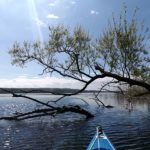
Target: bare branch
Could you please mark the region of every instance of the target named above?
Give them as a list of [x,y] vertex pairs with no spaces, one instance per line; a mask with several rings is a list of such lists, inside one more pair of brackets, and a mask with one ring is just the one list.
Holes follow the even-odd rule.
[[23,113],[18,115],[6,117],[1,117],[0,120],[22,120],[32,118],[44,116],[53,116],[57,114],[60,114],[68,112],[78,113],[86,116],[86,118],[89,118],[94,117],[92,114],[85,110],[80,107],[80,106],[77,105],[75,106],[68,107],[64,106],[60,108],[60,107],[56,109],[41,109],[35,110],[31,112]]

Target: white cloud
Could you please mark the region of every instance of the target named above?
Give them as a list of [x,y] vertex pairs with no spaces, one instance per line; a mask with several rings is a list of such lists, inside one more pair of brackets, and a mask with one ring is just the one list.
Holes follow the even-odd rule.
[[56,6],[56,3],[49,3],[49,6],[53,6],[52,7]]
[[90,14],[94,15],[98,15],[100,13],[98,11],[92,10],[91,9]]
[[75,1],[71,1],[72,6],[73,5],[77,3]]
[[46,24],[41,20],[37,18],[36,17],[35,21],[38,26],[42,27],[46,27]]
[[61,78],[55,77],[38,77],[38,76],[30,78],[26,75],[22,75],[18,77],[13,79],[0,79],[0,87],[7,88],[78,88],[82,87],[82,84],[79,82],[72,79]]
[[50,7],[56,7],[60,6],[61,3],[65,3],[63,1],[59,0],[52,0],[54,1],[50,0],[52,1],[48,4]]
[[59,19],[59,16],[53,14],[49,14],[48,13],[47,18],[54,19]]
[[[39,76],[31,77],[33,78],[26,76],[28,75],[21,75],[16,78],[12,79],[0,79],[0,88],[67,88],[78,89],[83,87],[84,85],[84,84],[78,81],[72,79],[64,78],[54,77],[44,76],[46,77]],[[95,81],[86,88],[89,90],[99,90],[103,84],[111,80],[109,79],[111,78],[103,78],[105,79],[100,79]]]

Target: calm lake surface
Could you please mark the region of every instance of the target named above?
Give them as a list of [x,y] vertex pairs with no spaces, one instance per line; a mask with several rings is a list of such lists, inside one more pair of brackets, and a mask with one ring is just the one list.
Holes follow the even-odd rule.
[[[77,97],[84,98],[90,105],[73,97],[66,98],[60,105],[69,104],[77,104],[78,101],[83,107],[92,111],[95,115],[95,117],[89,120],[85,120],[83,116],[80,115],[67,113],[67,114],[58,116],[55,118],[49,117],[45,117],[21,121],[0,121],[0,150],[61,150],[84,150],[87,146],[91,139],[95,133],[95,126],[101,125],[112,142],[118,150],[150,150],[150,99],[136,100],[132,101],[133,105],[133,109],[130,109],[128,101],[124,97],[114,94],[101,94],[100,99],[107,105],[112,105],[116,107],[110,109],[98,107],[94,101],[90,99],[93,96],[90,94],[83,94]],[[10,114],[17,112],[15,111],[21,112],[30,111],[37,107],[41,108],[40,104],[36,104],[31,101],[20,98],[13,98],[8,95],[0,95],[0,116],[6,116]],[[57,96],[40,95],[29,95],[35,97],[44,101],[48,101],[57,99]]]

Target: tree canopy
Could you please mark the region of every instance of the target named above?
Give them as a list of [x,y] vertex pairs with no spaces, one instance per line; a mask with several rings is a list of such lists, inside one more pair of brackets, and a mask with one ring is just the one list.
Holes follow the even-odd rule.
[[126,14],[127,12],[125,6],[123,13],[120,14],[119,19],[113,18],[104,31],[98,38],[94,39],[83,27],[79,26],[75,27],[73,30],[63,25],[51,26],[49,28],[49,36],[48,40],[44,43],[39,42],[39,41],[31,43],[29,42],[25,42],[22,44],[15,42],[12,48],[9,52],[12,57],[12,63],[20,66],[24,66],[27,62],[35,61],[43,67],[43,74],[46,73],[52,74],[56,73],[61,76],[74,79],[79,81],[85,84],[83,88],[78,91],[81,92],[90,84],[95,80],[108,77],[112,79],[111,83],[110,79],[106,85],[110,85],[115,83],[118,85],[122,84],[135,85],[140,86],[150,91],[150,63],[149,44],[149,40],[148,29],[143,26],[145,25],[138,23],[136,15],[137,10],[135,10],[131,19],[128,19]]

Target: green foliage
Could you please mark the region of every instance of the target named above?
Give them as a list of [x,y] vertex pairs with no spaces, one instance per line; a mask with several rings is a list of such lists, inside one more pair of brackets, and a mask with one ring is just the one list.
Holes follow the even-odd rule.
[[141,78],[149,77],[150,71],[150,63],[149,58],[150,60],[149,47],[147,43],[149,39],[148,30],[146,27],[145,29],[143,24],[138,24],[136,16],[137,12],[137,9],[135,9],[133,16],[130,21],[129,18],[128,20],[126,13],[127,13],[127,9],[128,8],[124,7],[124,11],[120,14],[119,20],[114,17],[113,16],[113,21],[111,22],[103,33],[100,38],[97,39],[96,47],[100,54],[102,58],[104,67],[106,64],[107,70],[108,68],[110,72],[114,72],[122,76],[129,77],[136,77]]
[[15,43],[12,48],[9,52],[12,57],[12,63],[23,67],[26,63],[32,61],[36,61],[45,68],[42,70],[47,73],[51,73],[55,72],[61,75],[66,76],[72,77],[76,79],[82,79],[82,76],[88,77],[96,75],[99,73],[95,68],[96,63],[97,64],[107,71],[113,73],[115,73],[123,77],[133,78],[143,80],[149,83],[150,75],[150,59],[149,48],[147,42],[149,39],[148,34],[148,29],[145,28],[143,24],[138,24],[136,16],[137,12],[137,8],[135,11],[132,18],[130,19],[127,18],[127,8],[124,6],[124,10],[119,17],[119,19],[113,18],[106,29],[101,35],[100,37],[95,40],[91,38],[88,32],[80,26],[75,27],[74,30],[70,30],[69,28],[62,25],[55,26],[49,27],[49,38],[47,42],[43,43],[38,41],[33,43],[25,42],[23,44]]
[[[79,74],[79,67],[82,71],[86,65],[89,63],[89,59],[93,59],[91,58],[94,57],[93,52],[91,49],[91,40],[88,33],[80,26],[75,27],[73,31],[72,32],[66,27],[62,25],[57,25],[59,26],[55,26],[49,27],[49,32],[50,32],[48,41],[44,43],[40,43],[39,41],[32,43],[24,42],[23,44],[15,43],[14,44],[12,48],[9,52],[12,57],[12,64],[16,64],[20,66],[24,66],[27,62],[35,60],[42,65],[47,64],[45,65],[49,66],[49,71],[53,71],[55,69],[53,68],[59,69],[64,72],[64,71],[68,73],[68,74],[72,74],[74,73]],[[78,67],[77,65],[78,62]]]

